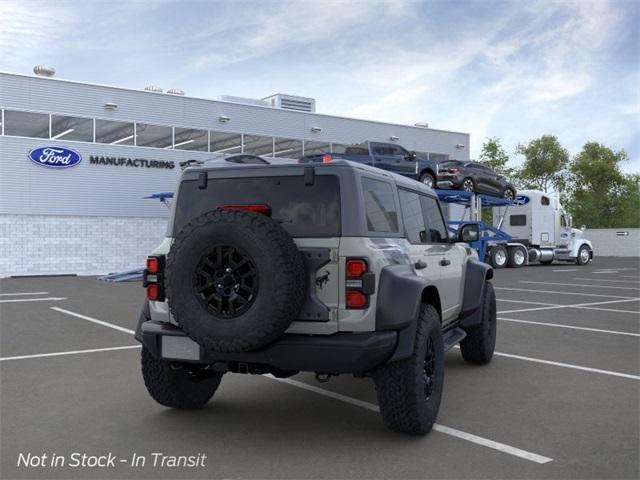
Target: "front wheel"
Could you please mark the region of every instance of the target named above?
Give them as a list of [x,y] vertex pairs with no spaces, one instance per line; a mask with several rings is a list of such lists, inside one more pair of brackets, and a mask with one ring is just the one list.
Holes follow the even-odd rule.
[[444,373],[444,347],[441,330],[440,317],[436,309],[431,305],[422,305],[416,332],[413,354],[409,358],[383,365],[374,372],[374,377],[380,411],[384,422],[389,429],[403,433],[424,434],[429,432],[436,420],[442,396]]
[[591,257],[591,253],[589,247],[586,245],[582,245],[578,251],[578,255],[576,259],[576,264],[579,265],[585,265],[590,262]]
[[429,173],[424,173],[420,176],[419,181],[424,184],[428,187],[431,188],[435,188],[436,184],[435,179],[433,175]]
[[162,405],[178,409],[193,409],[202,407],[211,399],[219,386],[222,378],[222,373],[215,372],[185,363],[176,363],[156,358],[143,346],[141,354],[141,362],[143,378],[147,389],[152,398]]
[[513,201],[515,197],[515,193],[513,189],[508,187],[509,188],[506,188],[503,194],[503,198],[506,200]]
[[462,190],[466,192],[474,192],[475,190],[475,185],[474,181],[470,178],[465,178],[462,183],[461,186]]
[[485,282],[485,286],[482,305],[482,319],[481,323],[466,330],[467,335],[462,341],[460,345],[461,352],[465,361],[480,365],[490,363],[495,349],[497,322],[496,300],[494,288],[490,282]]

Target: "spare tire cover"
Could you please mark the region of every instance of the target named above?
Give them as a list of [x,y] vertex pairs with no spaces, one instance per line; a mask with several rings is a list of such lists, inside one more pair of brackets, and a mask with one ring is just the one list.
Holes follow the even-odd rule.
[[187,224],[175,237],[167,258],[166,277],[166,294],[172,315],[188,336],[205,348],[223,352],[249,351],[264,346],[280,336],[297,316],[304,302],[306,287],[306,277],[303,259],[290,235],[276,222],[264,215],[252,212],[236,210],[216,210],[200,215]]

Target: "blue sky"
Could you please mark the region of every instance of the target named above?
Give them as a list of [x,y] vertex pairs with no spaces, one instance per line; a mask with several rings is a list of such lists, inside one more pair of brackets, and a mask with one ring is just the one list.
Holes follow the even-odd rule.
[[176,2],[58,1],[0,0],[0,70],[28,74],[35,63],[54,65],[60,78],[136,88],[151,84],[185,90],[188,95],[210,98],[223,94],[261,98],[279,92],[315,97],[318,112],[408,124],[426,120],[432,128],[471,132],[471,155],[477,156],[485,137],[499,137],[517,164],[522,160],[512,154],[517,144],[546,133],[555,134],[573,155],[589,140],[627,151],[631,159],[622,168],[640,173],[640,1],[402,1],[188,1]]

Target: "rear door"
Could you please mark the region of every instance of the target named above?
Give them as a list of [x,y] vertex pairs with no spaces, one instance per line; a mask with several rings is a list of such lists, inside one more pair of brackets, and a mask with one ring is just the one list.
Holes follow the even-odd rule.
[[437,261],[440,271],[440,281],[438,288],[441,300],[443,323],[452,320],[457,316],[461,306],[462,286],[462,269],[466,254],[465,250],[457,246],[449,240],[448,230],[438,202],[436,198],[428,195],[421,195],[420,198],[426,231],[427,249],[430,257]]

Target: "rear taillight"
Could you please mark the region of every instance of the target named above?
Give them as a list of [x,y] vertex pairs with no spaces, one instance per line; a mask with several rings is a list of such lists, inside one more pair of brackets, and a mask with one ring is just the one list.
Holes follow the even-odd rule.
[[164,273],[164,256],[151,256],[147,258],[146,264],[146,268],[143,273],[143,286],[146,290],[147,299],[153,301],[164,301],[164,285],[163,281]]
[[270,207],[265,204],[247,204],[245,205],[235,204],[233,205],[225,205],[219,208],[223,210],[236,210],[249,211],[263,214],[270,215],[271,211]]
[[361,258],[347,258],[345,264],[346,285],[345,296],[345,305],[347,309],[366,309],[369,305],[369,296],[374,293],[375,287],[375,275],[368,271],[368,264],[366,260]]
[[331,163],[332,159],[332,156],[329,154],[324,154],[322,157],[322,162],[325,163]]
[[451,167],[453,168],[449,168],[448,171],[450,173],[456,173],[460,171],[461,169],[457,167]]

